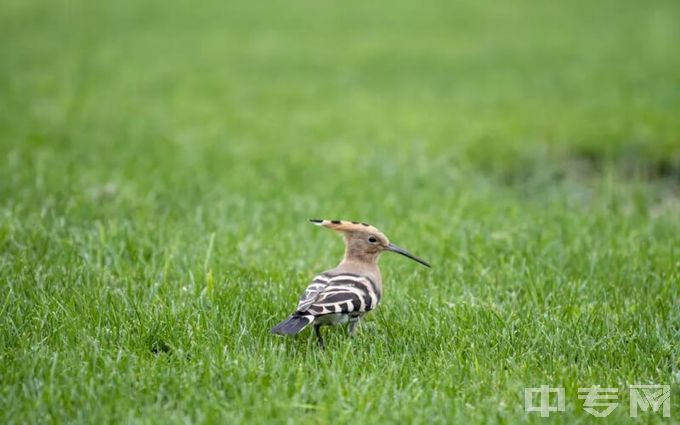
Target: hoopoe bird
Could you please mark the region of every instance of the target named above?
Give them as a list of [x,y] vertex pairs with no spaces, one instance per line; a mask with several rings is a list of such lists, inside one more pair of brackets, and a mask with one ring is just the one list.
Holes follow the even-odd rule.
[[381,253],[387,251],[399,253],[425,266],[430,267],[428,263],[404,249],[392,244],[382,232],[369,224],[351,221],[310,219],[311,223],[340,232],[345,238],[345,254],[339,265],[316,276],[300,298],[295,311],[291,316],[271,329],[271,333],[283,335],[296,335],[309,325],[313,324],[318,343],[323,349],[324,343],[320,329],[323,325],[339,325],[347,323],[350,336],[354,335],[357,323],[363,315],[377,307],[381,300],[383,294],[381,274],[377,264]]

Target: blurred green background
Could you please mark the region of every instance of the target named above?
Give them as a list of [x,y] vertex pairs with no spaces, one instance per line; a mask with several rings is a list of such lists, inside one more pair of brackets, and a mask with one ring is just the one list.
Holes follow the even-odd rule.
[[[673,384],[675,413],[678,387],[678,254],[680,223],[680,4],[676,1],[426,1],[114,2],[4,0],[0,6],[0,342],[2,422],[310,422],[510,422],[541,419],[523,412],[522,387],[563,384],[571,398],[563,421],[587,420],[575,393],[577,387],[598,384],[622,387],[638,381]],[[328,352],[320,354],[307,334],[286,341],[269,335],[267,330],[288,313],[311,276],[338,261],[343,245],[334,235],[304,223],[314,218],[365,220],[435,266],[431,273],[393,257],[383,259],[387,297],[353,342],[339,330],[330,332]],[[626,399],[614,415],[619,420],[628,420]]]

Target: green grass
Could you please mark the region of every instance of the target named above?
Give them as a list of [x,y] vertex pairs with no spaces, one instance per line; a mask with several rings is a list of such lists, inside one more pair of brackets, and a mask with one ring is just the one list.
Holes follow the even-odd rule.
[[[601,422],[583,412],[576,388],[598,385],[620,388],[620,404],[609,421],[628,424],[628,383],[671,384],[672,419],[642,412],[637,422],[677,423],[680,416],[680,59],[680,8],[675,1],[507,2],[278,1],[185,3],[120,1],[113,2],[5,0],[0,9],[0,423],[486,423],[547,422],[523,409],[523,388],[547,384],[567,388],[567,408],[549,422]],[[312,275],[337,263],[343,248],[338,236],[305,223],[311,217],[363,220],[381,228],[392,240],[434,264],[431,270],[387,253],[381,262],[386,290],[382,305],[368,316],[352,341],[341,328],[327,331],[327,351],[319,351],[310,331],[288,340],[270,335],[268,329],[289,313]]]

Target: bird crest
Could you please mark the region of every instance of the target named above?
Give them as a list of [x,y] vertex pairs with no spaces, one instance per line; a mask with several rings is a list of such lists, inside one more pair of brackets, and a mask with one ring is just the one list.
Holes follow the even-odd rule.
[[339,220],[309,219],[310,222],[316,225],[342,232],[351,232],[374,233],[384,236],[384,234],[377,228],[367,223],[355,221]]

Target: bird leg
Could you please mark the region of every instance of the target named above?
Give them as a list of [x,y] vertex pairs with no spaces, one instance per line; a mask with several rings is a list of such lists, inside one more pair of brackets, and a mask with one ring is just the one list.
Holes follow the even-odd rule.
[[356,327],[359,321],[359,317],[358,316],[349,319],[348,328],[348,330],[350,337],[354,336],[354,335],[356,331]]
[[314,328],[315,332],[320,348],[323,349],[325,348],[324,340],[323,340],[320,329],[320,325],[314,325]]

